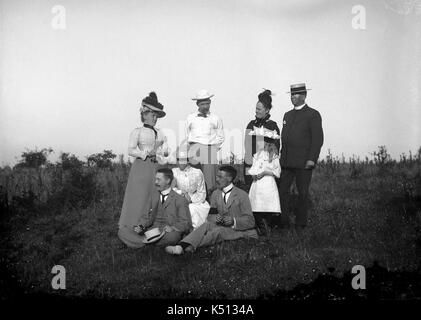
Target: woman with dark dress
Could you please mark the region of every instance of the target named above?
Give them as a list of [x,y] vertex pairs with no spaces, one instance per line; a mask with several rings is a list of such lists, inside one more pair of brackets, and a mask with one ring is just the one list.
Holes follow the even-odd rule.
[[155,93],[151,92],[148,96],[143,99],[140,110],[142,126],[134,129],[131,134],[129,140],[128,155],[135,158],[131,166],[127,184],[119,222],[119,228],[118,235],[121,241],[131,248],[138,248],[144,246],[142,234],[144,227],[149,224],[149,210],[151,207],[151,199],[152,193],[155,189],[155,174],[158,164],[164,164],[168,162],[169,156],[169,152],[165,137],[160,129],[155,127],[158,118],[163,118],[166,114],[163,110],[163,105],[159,103]]
[[[264,142],[262,136],[250,135],[250,132],[257,128],[267,129],[271,131],[275,131],[279,136],[280,131],[276,122],[270,119],[270,111],[272,107],[272,99],[270,90],[265,89],[263,92],[258,95],[258,100],[256,104],[255,119],[250,121],[246,128],[245,139],[244,174],[246,186],[250,187],[252,182],[252,177],[247,173],[253,163],[253,155],[259,151],[264,149]],[[276,140],[275,145],[279,153],[280,145],[280,140]]]
[[[246,129],[245,136],[244,176],[246,184],[249,190],[254,179],[255,181],[257,176],[249,174],[249,171],[253,164],[253,158],[265,150],[265,143],[269,139],[274,145],[274,152],[279,155],[280,145],[280,139],[272,139],[264,136],[271,135],[280,135],[280,131],[276,122],[270,119],[270,112],[272,108],[272,102],[271,91],[266,89],[258,95],[258,100],[256,104],[255,119],[249,122]],[[276,225],[281,226],[281,221],[280,210],[273,210],[273,212],[253,212],[258,230],[262,234],[266,227]],[[275,175],[276,185],[279,185],[279,175]],[[273,196],[279,199],[279,195],[277,194]]]

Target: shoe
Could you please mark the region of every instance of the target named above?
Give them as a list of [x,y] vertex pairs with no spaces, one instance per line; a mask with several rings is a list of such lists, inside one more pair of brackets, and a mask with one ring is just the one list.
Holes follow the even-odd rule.
[[170,254],[176,255],[180,255],[183,254],[183,248],[179,245],[175,245],[177,246],[167,246],[165,249],[166,252]]

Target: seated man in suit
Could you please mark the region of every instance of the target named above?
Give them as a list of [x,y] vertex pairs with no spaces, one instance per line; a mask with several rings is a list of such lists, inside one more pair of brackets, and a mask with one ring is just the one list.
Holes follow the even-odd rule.
[[217,213],[213,222],[211,218],[188,235],[176,246],[167,246],[165,249],[167,253],[180,255],[185,251],[190,252],[195,250],[199,247],[211,245],[226,240],[235,240],[241,238],[257,238],[257,233],[255,229],[255,222],[248,194],[244,191],[234,186],[232,182],[236,176],[236,170],[231,166],[221,166],[218,171],[216,179],[218,189],[213,192],[211,196],[211,209],[210,214]]
[[171,185],[173,178],[173,173],[171,169],[165,168],[157,169],[155,180],[155,185],[158,192],[153,192],[151,201],[152,202],[149,222],[144,226],[138,226],[135,230],[139,235],[143,235],[147,229],[159,228],[163,233],[158,241],[154,242],[149,242],[145,239],[144,243],[153,243],[159,246],[164,246],[173,245],[179,242],[185,234],[188,234],[192,229],[192,222],[187,199],[172,190]]

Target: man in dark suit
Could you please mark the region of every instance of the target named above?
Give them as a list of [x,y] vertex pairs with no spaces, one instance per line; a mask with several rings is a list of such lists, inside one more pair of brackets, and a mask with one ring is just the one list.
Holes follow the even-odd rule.
[[295,227],[297,231],[301,232],[307,224],[307,214],[308,192],[313,170],[317,162],[323,142],[323,137],[322,120],[318,111],[308,106],[305,102],[307,91],[305,84],[296,84],[291,86],[291,99],[294,109],[289,111],[284,115],[281,136],[282,145],[280,161],[282,170],[281,172],[279,190],[280,194],[281,210],[287,216],[287,224],[289,224],[289,214],[287,206],[290,188],[295,178],[295,180],[298,191],[298,203],[295,214]]
[[255,222],[248,194],[244,191],[234,186],[232,182],[236,176],[236,169],[231,166],[221,166],[218,171],[216,179],[218,189],[213,192],[211,198],[211,211],[207,221],[184,238],[178,245],[165,247],[166,252],[177,255],[185,252],[183,251],[194,251],[199,247],[212,245],[223,241],[234,240],[242,238],[258,238],[255,228]]

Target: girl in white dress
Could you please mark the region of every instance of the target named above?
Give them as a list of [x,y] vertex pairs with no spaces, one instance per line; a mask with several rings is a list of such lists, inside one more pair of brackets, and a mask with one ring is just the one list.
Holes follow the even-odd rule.
[[173,184],[173,190],[182,195],[188,200],[192,223],[194,229],[198,228],[202,224],[206,222],[210,207],[209,203],[206,200],[206,192],[204,175],[201,170],[193,167],[188,162],[188,153],[179,151],[177,155],[178,168],[173,168],[172,170],[174,175]]
[[249,193],[252,210],[256,220],[256,224],[258,228],[267,225],[277,224],[279,227],[281,223],[281,215],[280,200],[277,185],[275,179],[280,177],[281,169],[276,145],[271,141],[274,139],[269,139],[265,137],[264,149],[256,153],[253,157],[253,162],[252,166],[249,170],[249,173],[252,177],[253,181]]

